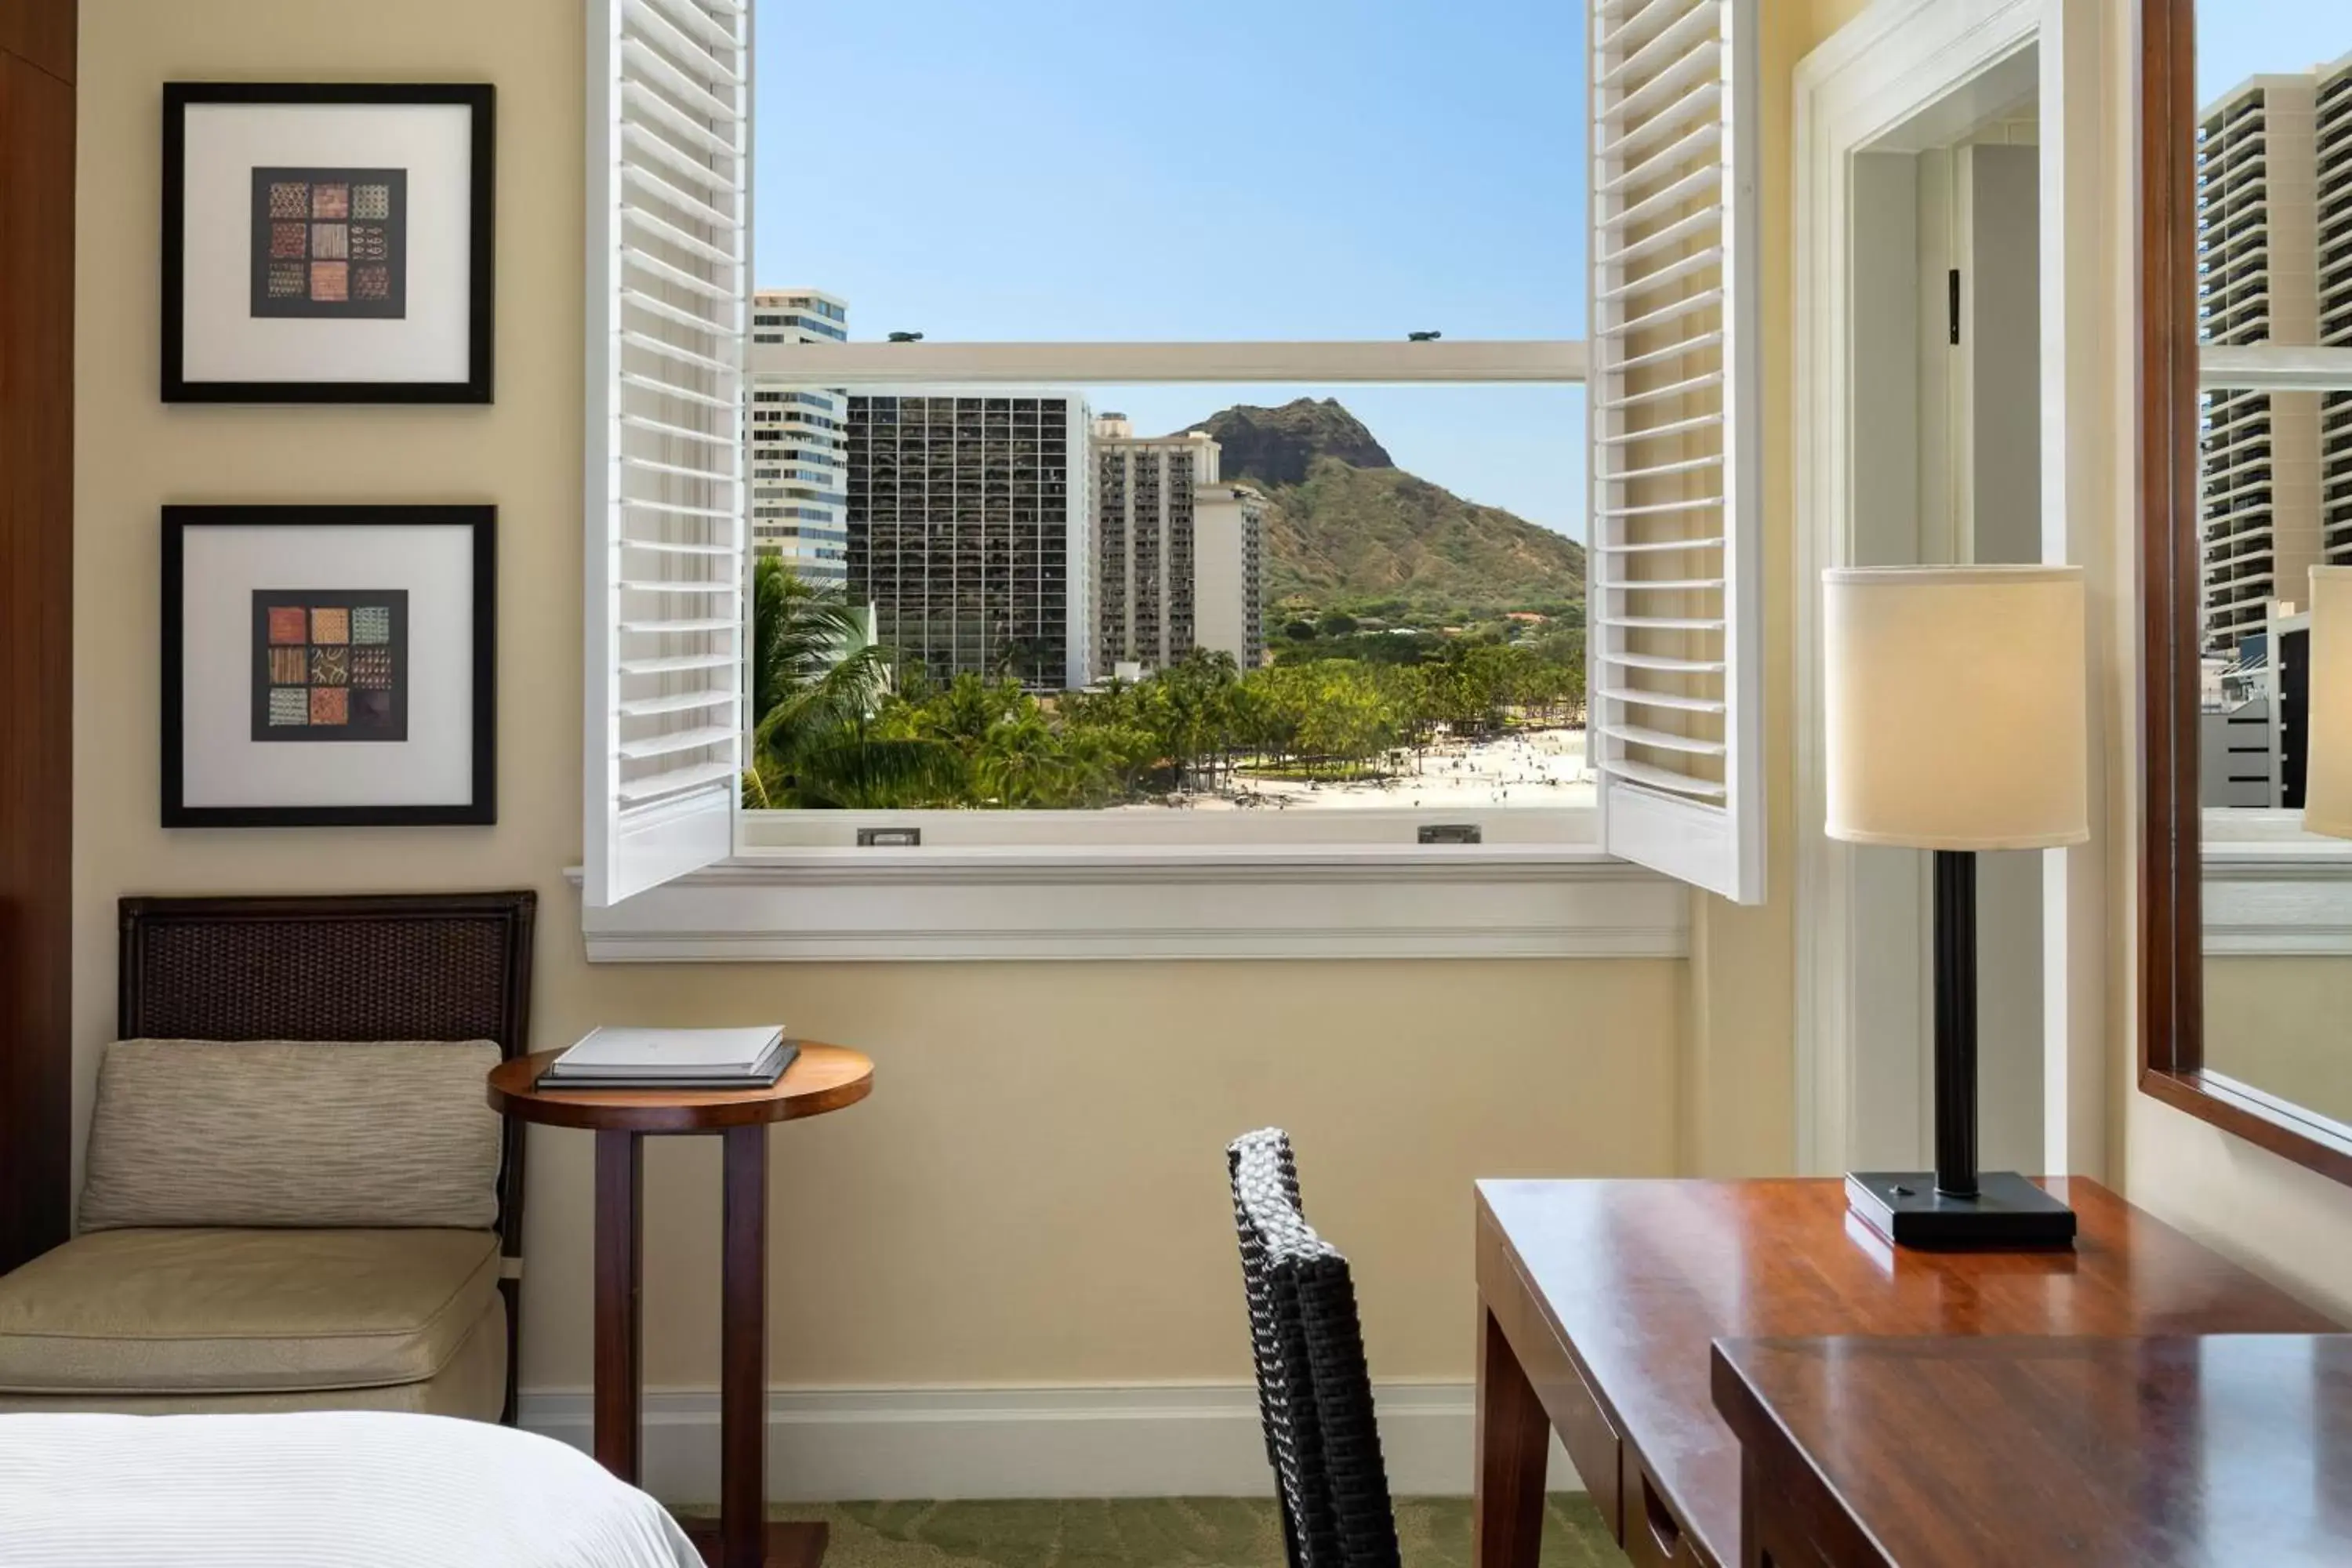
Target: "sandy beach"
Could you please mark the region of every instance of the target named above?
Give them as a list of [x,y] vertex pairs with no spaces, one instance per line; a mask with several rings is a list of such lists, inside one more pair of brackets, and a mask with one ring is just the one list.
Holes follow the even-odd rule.
[[[1417,761],[1407,755],[1404,772],[1395,777],[1351,783],[1311,783],[1252,777],[1244,771],[1236,781],[1237,793],[1256,798],[1248,803],[1221,795],[1194,795],[1185,804],[1201,810],[1284,809],[1531,807],[1590,807],[1595,803],[1593,782],[1585,763],[1585,733],[1580,728],[1521,731],[1479,742],[1444,743],[1430,748]],[[1165,807],[1150,805],[1117,808],[1155,810]]]

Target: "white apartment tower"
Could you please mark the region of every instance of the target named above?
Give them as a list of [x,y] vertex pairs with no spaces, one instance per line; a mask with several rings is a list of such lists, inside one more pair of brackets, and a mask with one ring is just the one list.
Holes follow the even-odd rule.
[[[846,438],[845,395],[841,392],[814,390],[756,373],[749,378],[751,550],[755,555],[781,555],[803,579],[823,587],[842,588],[847,584],[847,531],[844,475]],[[839,297],[811,289],[758,290],[752,297],[753,345],[846,341],[846,305]]]
[[1229,652],[1241,670],[1257,668],[1265,662],[1264,621],[1264,496],[1244,484],[1213,483],[1196,487],[1194,536],[1194,645],[1201,648]]
[[[2200,336],[2211,344],[2352,347],[2352,57],[2304,74],[2256,76],[2210,105],[2200,119],[2198,144]],[[2200,612],[2202,645],[2209,656],[2232,657],[2244,638],[2262,634],[2274,601],[2305,604],[2310,565],[2352,561],[2352,394],[2219,389],[2204,395],[2200,436]]]
[[1219,479],[1219,445],[1202,431],[1161,438],[1138,438],[1125,416],[1107,413],[1093,425],[1097,500],[1097,643],[1106,667],[1132,662],[1150,669],[1164,668],[1191,651],[1195,645],[1196,491]]
[[1125,663],[1162,669],[1198,647],[1226,650],[1244,669],[1261,662],[1260,611],[1264,501],[1255,489],[1220,482],[1220,445],[1203,431],[1161,437],[1138,437],[1124,415],[1107,414],[1093,424],[1097,498],[1097,647],[1106,668]]
[[1016,679],[1032,689],[1048,691],[1086,687],[1094,672],[1092,474],[1087,463],[1089,406],[1078,394],[1045,390],[910,388],[860,390],[846,398],[847,582],[854,600],[875,605],[875,638],[942,681],[965,673]]

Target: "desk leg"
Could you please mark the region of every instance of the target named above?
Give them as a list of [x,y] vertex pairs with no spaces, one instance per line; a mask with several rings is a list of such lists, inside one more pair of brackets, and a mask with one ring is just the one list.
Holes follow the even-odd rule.
[[1473,1568],[1535,1568],[1539,1552],[1545,1505],[1544,1490],[1550,1430],[1546,1414],[1499,1324],[1481,1303],[1482,1333],[1476,1373],[1476,1447],[1473,1533]]
[[596,1197],[595,1242],[593,1443],[596,1460],[619,1479],[635,1486],[639,1479],[641,1445],[642,1134],[601,1130],[595,1133]]

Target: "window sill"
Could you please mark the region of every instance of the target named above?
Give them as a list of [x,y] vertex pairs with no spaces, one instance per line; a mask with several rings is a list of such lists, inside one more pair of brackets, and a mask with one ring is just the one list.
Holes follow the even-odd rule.
[[1688,891],[1679,883],[1585,846],[1384,849],[822,849],[761,851],[690,875],[610,908],[582,911],[588,959],[594,963],[865,961],[1522,958],[1680,958],[1688,954]]
[[2352,955],[2352,842],[2306,836],[2300,831],[2300,812],[2264,814],[2276,821],[2240,822],[2217,832],[2208,817],[2209,837],[2201,846],[2203,951],[2207,956],[2255,957]]

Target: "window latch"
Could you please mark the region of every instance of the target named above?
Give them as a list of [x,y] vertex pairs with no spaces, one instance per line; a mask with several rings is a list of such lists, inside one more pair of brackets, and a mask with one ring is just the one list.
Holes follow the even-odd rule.
[[1418,843],[1422,845],[1449,844],[1454,845],[1476,845],[1482,842],[1481,827],[1474,824],[1429,824],[1418,827]]
[[888,826],[885,827],[863,827],[856,830],[856,845],[861,847],[915,847],[920,846],[921,833],[919,826]]

